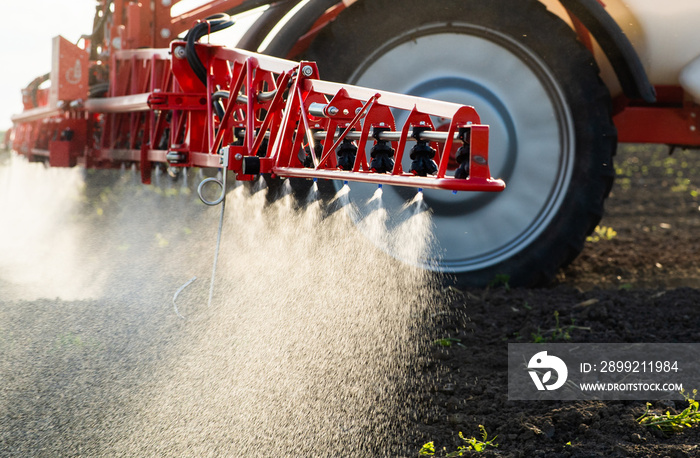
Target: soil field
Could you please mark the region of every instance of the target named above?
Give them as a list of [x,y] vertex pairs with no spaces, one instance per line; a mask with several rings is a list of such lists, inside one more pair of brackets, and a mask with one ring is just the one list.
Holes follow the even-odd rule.
[[[700,342],[700,154],[680,150],[669,156],[667,147],[624,145],[617,151],[617,179],[599,229],[576,260],[548,288],[510,289],[504,277],[485,290],[441,289],[429,311],[431,324],[417,339],[424,343],[409,370],[406,398],[367,395],[366,401],[394,399],[402,406],[389,410],[352,404],[354,390],[335,395],[331,384],[364,386],[360,381],[333,379],[343,368],[322,366],[317,359],[333,360],[327,353],[306,355],[307,350],[321,347],[332,353],[335,342],[347,349],[363,341],[391,353],[393,335],[364,335],[350,318],[330,332],[323,323],[336,323],[319,308],[316,317],[299,312],[314,343],[281,340],[296,324],[278,318],[274,335],[255,336],[254,345],[242,352],[252,358],[270,358],[260,374],[282,373],[288,362],[267,347],[290,345],[304,355],[308,370],[287,375],[288,385],[274,385],[281,398],[316,399],[327,403],[295,405],[268,433],[239,456],[293,456],[418,456],[423,444],[432,441],[439,457],[466,445],[459,435],[479,438],[481,424],[498,445],[477,456],[528,457],[687,457],[700,456],[700,426],[668,436],[636,423],[645,410],[645,401],[516,402],[507,400],[507,343],[533,342],[538,335],[548,337],[563,326],[568,335],[555,335],[555,342],[634,342],[655,343]],[[169,248],[190,233],[170,233],[162,229],[157,235],[155,255],[144,265],[130,265],[129,247],[116,241],[109,262],[128,266],[130,273],[111,283],[109,297],[28,297],[0,270],[0,456],[235,456],[236,442],[243,438],[227,434],[228,397],[235,396],[214,382],[213,366],[227,362],[226,334],[198,335],[205,327],[184,328],[169,302],[175,286],[185,282],[176,268],[163,268]],[[322,411],[340,409],[351,415],[367,415],[372,420],[330,434]],[[250,424],[239,430],[252,437],[269,418],[236,402],[234,406]],[[100,262],[81,256],[79,274],[102,281]],[[689,405],[684,401],[654,401],[652,407],[655,412],[679,412]],[[117,237],[115,228],[104,226],[92,247]],[[305,437],[285,433],[317,415],[318,425],[304,425]],[[301,277],[290,291],[303,296],[313,281]],[[313,370],[325,375],[327,384],[305,385]],[[346,374],[375,377],[393,362],[367,373],[355,369]],[[159,269],[167,287],[145,279]],[[198,422],[173,423],[174,414],[199,418]],[[387,286],[373,274],[362,279],[380,289]],[[244,301],[252,286],[245,289],[225,292]],[[188,350],[199,341],[202,351],[188,360]],[[264,405],[279,416],[287,405]],[[210,414],[186,411],[190,401]],[[165,297],[157,307],[145,307],[153,297]],[[227,370],[235,374],[253,370],[245,365]],[[110,196],[98,193],[89,202],[108,201]],[[204,218],[194,209],[182,221]],[[318,393],[315,397],[294,388],[294,384]],[[269,286],[270,301],[278,297],[277,288]],[[179,312],[192,317],[196,310],[181,308]],[[198,285],[195,292],[206,295],[206,285]],[[197,254],[190,250],[182,255],[189,261]],[[335,280],[353,280],[346,271]],[[338,297],[352,289],[339,286]],[[324,299],[330,306],[336,300],[332,294]],[[199,316],[200,324],[218,325]],[[236,316],[255,324],[256,317]],[[185,291],[181,300],[185,305],[191,292]],[[450,346],[438,345],[437,340],[446,338]],[[211,365],[198,367],[203,358]],[[144,222],[152,216],[144,209]],[[378,321],[392,319],[380,314]]]
[[[479,437],[478,425],[482,424],[500,446],[484,456],[551,457],[617,456],[622,457],[700,457],[700,427],[673,435],[664,435],[638,424],[635,420],[645,412],[645,402],[541,402],[507,401],[507,343],[532,342],[538,334],[549,338],[557,328],[556,313],[561,327],[575,323],[567,339],[559,337],[556,342],[601,342],[687,343],[700,341],[700,174],[700,156],[694,151],[675,151],[671,156],[667,147],[627,145],[620,148],[616,160],[617,177],[598,236],[588,242],[581,256],[561,272],[556,283],[544,289],[510,289],[503,287],[462,292],[445,306],[446,313],[441,319],[441,328],[433,337],[458,339],[462,345],[434,349],[438,362],[431,366],[436,373],[444,373],[442,387],[425,401],[434,409],[424,428],[424,438],[434,440],[436,450],[453,451],[465,444],[454,432],[460,430],[467,437]],[[651,404],[656,413],[679,412],[689,406],[686,401],[656,401]]]

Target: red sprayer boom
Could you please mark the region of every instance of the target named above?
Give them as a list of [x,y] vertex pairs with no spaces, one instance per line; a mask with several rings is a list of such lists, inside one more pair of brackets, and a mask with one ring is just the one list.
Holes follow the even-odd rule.
[[[234,172],[238,180],[251,180],[261,174],[283,177],[342,180],[460,191],[502,191],[505,183],[491,178],[488,163],[488,126],[482,124],[473,107],[322,81],[314,62],[296,62],[200,42],[201,38],[233,24],[225,14],[198,20],[183,39],[170,42],[170,49],[144,48],[143,30],[114,27],[101,44],[86,39],[84,49],[58,37],[54,41],[54,59],[49,88],[42,88],[40,77],[24,91],[25,110],[14,118],[12,149],[32,160],[43,160],[56,167],[114,168],[126,164],[138,164],[144,184],[150,182],[153,166],[222,168]],[[132,27],[145,21],[134,20],[147,12],[133,3],[114,3],[132,17]],[[404,151],[410,155],[411,165],[404,170]],[[98,10],[96,25],[108,14]]]

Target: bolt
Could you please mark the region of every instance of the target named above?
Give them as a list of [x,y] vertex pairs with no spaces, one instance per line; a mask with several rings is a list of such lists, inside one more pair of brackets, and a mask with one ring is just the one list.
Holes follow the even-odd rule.
[[360,113],[361,109],[362,108],[357,108],[355,111],[355,115],[358,115]]
[[161,2],[164,7],[168,7],[171,6],[172,3],[171,0],[162,0],[162,2]]
[[167,39],[171,36],[171,32],[169,29],[165,28],[163,28],[162,30],[161,28],[160,34],[163,39]]
[[115,37],[112,41],[112,47],[115,49],[120,50],[122,46],[121,38],[119,37]]
[[349,110],[348,109],[344,109],[343,112],[343,113],[346,117],[349,113]]
[[237,153],[234,157],[236,161],[241,161],[243,159],[243,155],[241,153]]
[[485,157],[479,155],[475,155],[474,158],[474,162],[481,165],[485,165],[487,162],[486,158],[483,158]]
[[177,46],[174,50],[175,57],[179,59],[185,58],[186,54],[186,51],[184,46]]
[[331,116],[334,116],[338,114],[339,110],[338,108],[333,106],[329,106],[326,111],[327,111],[327,114]]
[[690,128],[691,131],[694,132],[697,130],[697,127],[693,125],[691,125]]
[[307,65],[303,66],[301,71],[304,76],[309,77],[313,74],[313,69],[310,65]]

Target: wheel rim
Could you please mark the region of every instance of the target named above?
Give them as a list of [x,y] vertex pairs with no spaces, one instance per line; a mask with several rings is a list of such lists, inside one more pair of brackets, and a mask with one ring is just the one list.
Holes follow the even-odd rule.
[[[446,191],[425,191],[425,200],[432,210],[435,239],[432,249],[419,263],[422,267],[446,272],[461,273],[487,268],[507,260],[531,245],[548,227],[562,206],[572,176],[575,137],[572,117],[563,92],[555,77],[540,58],[511,38],[494,31],[468,24],[432,24],[408,31],[369,55],[349,78],[351,84],[399,92],[474,106],[485,124],[490,124],[489,160],[492,176],[506,180],[507,188],[503,193],[460,193],[456,195]],[[391,211],[390,226],[401,220],[400,214],[416,191],[386,186],[384,193],[384,205]],[[358,208],[361,219],[373,208],[365,204],[375,192],[374,186],[352,185],[351,198]],[[410,159],[405,159],[404,169],[408,169]]]

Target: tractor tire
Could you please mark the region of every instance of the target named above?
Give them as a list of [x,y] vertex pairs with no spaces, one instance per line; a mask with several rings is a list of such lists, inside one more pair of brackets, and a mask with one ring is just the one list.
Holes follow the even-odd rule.
[[[570,27],[535,0],[440,0],[429,2],[421,0],[361,0],[353,4],[317,36],[302,58],[317,61],[322,79],[473,105],[490,129],[489,161],[493,177],[504,179],[508,187],[501,193],[452,193],[444,191],[425,191],[424,201],[431,207],[436,242],[421,267],[450,274],[460,286],[485,286],[498,279],[514,286],[533,286],[547,283],[582,251],[586,237],[602,218],[604,200],[610,192],[614,176],[612,158],[617,146],[617,133],[611,118],[612,103],[609,91],[600,78],[593,56],[579,41]],[[413,195],[402,188],[384,187],[385,205],[398,211]],[[360,210],[375,188],[353,185],[351,195]]]

